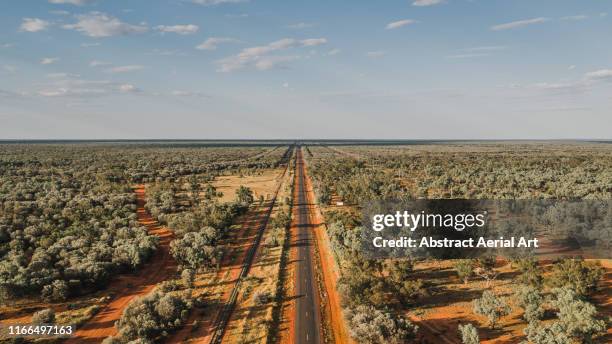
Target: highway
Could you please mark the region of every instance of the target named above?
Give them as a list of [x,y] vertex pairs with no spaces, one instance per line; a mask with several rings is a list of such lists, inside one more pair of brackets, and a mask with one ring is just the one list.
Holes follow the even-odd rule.
[[323,342],[318,290],[315,275],[313,258],[315,253],[313,247],[314,241],[309,213],[311,206],[308,202],[305,187],[305,172],[301,146],[297,148],[296,155],[296,165],[294,199],[294,227],[296,231],[293,244],[296,248],[296,256],[295,293],[297,297],[295,306],[294,343],[299,344],[317,344]]

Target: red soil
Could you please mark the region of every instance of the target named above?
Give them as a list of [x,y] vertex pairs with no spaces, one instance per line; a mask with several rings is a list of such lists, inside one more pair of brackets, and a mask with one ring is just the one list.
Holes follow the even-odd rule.
[[145,295],[151,291],[156,285],[175,273],[176,269],[176,263],[169,253],[169,244],[173,237],[172,231],[159,225],[144,208],[145,202],[145,190],[144,185],[138,185],[135,189],[137,200],[137,209],[138,221],[148,229],[149,234],[158,236],[160,240],[158,249],[155,255],[147,265],[135,275],[123,275],[114,279],[108,289],[111,294],[118,294],[92,318],[77,330],[74,336],[65,341],[69,344],[90,343],[99,343],[105,338],[116,334],[117,330],[114,325],[129,302],[136,297]]

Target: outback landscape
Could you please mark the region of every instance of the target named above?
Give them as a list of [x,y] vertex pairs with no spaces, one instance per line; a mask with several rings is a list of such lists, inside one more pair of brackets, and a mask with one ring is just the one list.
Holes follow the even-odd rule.
[[[359,242],[363,228],[361,206],[365,201],[395,199],[505,199],[612,200],[612,145],[606,142],[426,142],[333,142],[329,141],[279,142],[91,142],[8,143],[0,145],[0,316],[2,343],[491,343],[607,343],[612,341],[612,267],[609,260],[576,257],[559,259],[485,257],[477,259],[374,259],[362,254]],[[74,325],[74,333],[61,337],[32,333],[21,336],[9,335],[8,327],[37,324]],[[602,245],[612,245],[609,235]]]

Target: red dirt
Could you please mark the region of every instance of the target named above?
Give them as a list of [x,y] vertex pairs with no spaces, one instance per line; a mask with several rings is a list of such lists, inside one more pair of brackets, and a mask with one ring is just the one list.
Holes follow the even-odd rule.
[[113,294],[119,294],[113,300],[101,309],[96,315],[77,330],[74,336],[65,341],[68,344],[91,343],[99,343],[107,337],[117,334],[117,330],[114,324],[121,316],[124,309],[130,301],[136,297],[146,295],[158,284],[174,274],[176,270],[176,263],[169,253],[169,244],[173,237],[173,233],[168,229],[159,225],[145,209],[145,188],[142,184],[135,187],[137,202],[137,211],[138,221],[147,228],[149,234],[158,236],[160,240],[157,252],[143,269],[135,275],[126,275],[120,276],[113,280],[108,290]]
[[333,332],[333,336],[336,343],[354,343],[350,337],[344,319],[339,296],[337,290],[337,282],[340,276],[339,271],[332,253],[330,249],[330,244],[322,214],[315,202],[314,190],[309,176],[307,172],[307,165],[304,163],[305,185],[307,201],[309,205],[309,215],[311,218],[311,223],[315,224],[314,232],[321,263],[321,267],[326,293],[326,312],[329,316],[330,325]]

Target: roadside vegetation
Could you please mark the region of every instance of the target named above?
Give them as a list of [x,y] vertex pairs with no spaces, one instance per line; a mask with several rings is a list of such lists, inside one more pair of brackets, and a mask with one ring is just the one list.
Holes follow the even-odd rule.
[[[464,343],[499,342],[519,337],[531,344],[608,342],[610,324],[609,289],[606,278],[609,271],[598,262],[569,258],[546,262],[529,259],[500,260],[495,257],[449,261],[418,259],[369,259],[361,253],[362,221],[360,207],[365,202],[376,200],[401,200],[423,198],[542,199],[612,199],[612,151],[609,145],[585,144],[481,144],[390,146],[344,146],[340,147],[310,146],[305,154],[319,203],[324,215],[330,241],[341,275],[337,290],[342,300],[350,333],[357,343],[382,342],[440,342],[440,336],[452,342],[460,341]],[[373,323],[372,316],[387,319],[385,326],[368,327],[364,322]],[[510,320],[519,317],[519,325]]]
[[146,183],[147,208],[162,224],[170,226],[175,235],[172,253],[183,271],[216,268],[221,250],[219,243],[235,218],[245,210],[253,199],[244,199],[249,189],[244,187],[236,202],[222,203],[218,201],[221,194],[210,184],[217,176],[229,174],[248,175],[279,166],[286,149],[281,147],[223,147],[156,145],[89,145],[37,144],[31,145],[12,144],[0,146],[0,310],[3,314],[3,322],[17,319],[26,323],[36,310],[55,309],[57,322],[73,324],[78,313],[78,324],[92,316],[109,298],[101,296],[117,275],[137,273],[157,251],[158,238],[147,231],[145,226],[138,222],[136,198],[133,188]]

